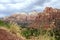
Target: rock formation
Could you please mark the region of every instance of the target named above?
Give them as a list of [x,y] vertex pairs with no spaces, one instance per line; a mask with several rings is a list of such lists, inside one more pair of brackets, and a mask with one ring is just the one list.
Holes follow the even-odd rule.
[[22,38],[18,38],[18,37],[5,30],[4,29],[0,29],[0,40],[22,40]]
[[44,11],[39,13],[38,15],[32,24],[29,25],[30,28],[35,28],[36,29],[41,27],[42,24],[42,28],[43,27],[47,28],[52,27],[52,28],[56,26],[57,28],[56,24],[57,26],[59,24],[60,26],[60,24],[55,21],[60,20],[60,9],[58,9],[50,7],[46,7]]

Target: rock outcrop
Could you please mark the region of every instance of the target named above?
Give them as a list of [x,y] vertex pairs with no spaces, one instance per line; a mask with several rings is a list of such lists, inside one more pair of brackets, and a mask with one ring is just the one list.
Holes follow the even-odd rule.
[[60,20],[60,9],[58,9],[50,7],[46,7],[44,11],[39,13],[38,15],[32,24],[31,23],[29,27],[31,28],[35,28],[36,29],[41,27],[42,24],[42,28],[43,27],[47,28],[52,27],[52,28],[56,26],[57,28],[56,24],[57,26],[59,24],[60,26],[59,22],[57,23],[56,21]]
[[18,38],[18,37],[5,30],[4,29],[0,29],[0,40],[22,40],[22,38]]

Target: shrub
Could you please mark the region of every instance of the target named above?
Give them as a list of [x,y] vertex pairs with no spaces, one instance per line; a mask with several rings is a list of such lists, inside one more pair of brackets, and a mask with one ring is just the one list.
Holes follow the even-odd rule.
[[10,22],[9,24],[10,28],[9,29],[12,34],[14,34],[19,37],[22,37],[21,32],[21,28],[18,24],[14,22]]
[[10,24],[10,32],[15,33],[15,34],[20,32],[21,28],[20,27],[17,23],[13,22],[10,22],[9,26]]
[[24,28],[21,33],[22,35],[23,36],[27,38],[29,38],[31,35],[31,30],[30,30],[26,28]]
[[4,21],[0,20],[0,27],[3,27],[10,28],[9,23],[5,23]]
[[27,38],[30,38],[32,36],[36,37],[39,36],[40,32],[40,31],[36,29],[24,28],[21,33],[22,35],[23,36]]

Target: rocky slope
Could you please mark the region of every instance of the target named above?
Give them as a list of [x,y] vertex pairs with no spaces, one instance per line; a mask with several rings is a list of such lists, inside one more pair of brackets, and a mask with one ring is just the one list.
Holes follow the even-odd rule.
[[29,27],[33,28],[37,28],[41,27],[41,25],[44,27],[48,28],[49,27],[58,27],[56,28],[60,27],[60,9],[58,9],[50,7],[46,7],[44,11],[43,9],[43,12],[39,13],[38,15],[32,24],[31,23]]
[[0,29],[0,40],[24,40],[22,38],[18,38],[18,37],[12,34],[6,30],[2,29]]

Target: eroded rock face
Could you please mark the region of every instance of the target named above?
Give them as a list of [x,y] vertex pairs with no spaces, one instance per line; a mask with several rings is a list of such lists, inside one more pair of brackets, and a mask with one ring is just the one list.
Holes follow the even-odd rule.
[[[39,13],[35,20],[29,27],[37,29],[40,28],[41,24],[42,24],[43,27],[48,27],[46,26],[50,27],[50,25],[56,23],[57,22],[55,22],[58,18],[60,22],[60,9],[58,9],[50,7],[46,7],[43,12]],[[55,23],[53,23],[53,22],[54,22]],[[53,26],[54,25],[52,25],[52,26]],[[57,27],[57,26],[56,25],[56,27]]]
[[22,39],[15,36],[11,34],[5,30],[4,29],[0,29],[0,40],[22,40]]

